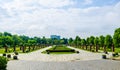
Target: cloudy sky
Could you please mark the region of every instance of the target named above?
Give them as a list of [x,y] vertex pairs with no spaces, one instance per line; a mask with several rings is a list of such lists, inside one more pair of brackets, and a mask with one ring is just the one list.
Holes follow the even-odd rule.
[[115,29],[119,27],[120,27],[120,0],[0,0],[0,32],[4,32],[5,31],[9,32],[13,34],[25,35],[32,36],[37,36],[41,37],[44,36],[49,37],[49,36],[54,34],[56,35],[60,35],[63,37],[74,37],[77,35],[84,38],[85,37],[93,35],[96,36],[110,34],[112,35],[113,34]]

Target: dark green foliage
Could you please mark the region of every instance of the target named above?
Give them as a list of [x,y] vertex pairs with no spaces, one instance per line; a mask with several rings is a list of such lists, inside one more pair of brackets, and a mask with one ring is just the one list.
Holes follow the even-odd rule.
[[6,57],[0,56],[0,70],[6,70],[7,64],[8,61]]

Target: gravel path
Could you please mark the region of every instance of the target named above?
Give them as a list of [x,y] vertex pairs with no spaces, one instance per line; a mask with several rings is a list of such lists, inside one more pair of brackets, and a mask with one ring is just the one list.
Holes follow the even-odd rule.
[[16,61],[9,61],[8,63],[7,70],[120,70],[120,61],[106,60],[98,60],[84,61],[79,61],[65,62],[49,62],[35,61],[29,61],[20,60]]

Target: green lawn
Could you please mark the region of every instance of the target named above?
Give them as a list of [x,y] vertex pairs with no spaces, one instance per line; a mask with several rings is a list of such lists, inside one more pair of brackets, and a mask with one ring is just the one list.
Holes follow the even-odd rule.
[[71,50],[71,49],[65,46],[53,46],[53,47],[48,50]]
[[120,48],[115,48],[115,52],[116,52],[120,53]]
[[[0,48],[0,54],[6,53],[4,52],[6,50],[4,48]],[[8,52],[7,53],[12,53],[13,52],[13,48],[8,48]],[[16,47],[16,51],[20,53],[21,52],[23,52],[18,48],[20,47]]]
[[[20,51],[20,47],[16,47],[16,52],[21,53],[23,53],[21,49]],[[8,47],[8,52],[7,53],[13,53],[13,47],[9,48]],[[6,53],[4,52],[6,50],[4,48],[0,48],[0,54]],[[28,52],[28,53],[36,51],[42,48],[34,49],[33,51],[31,47],[31,51]],[[27,46],[25,51],[29,50],[28,49],[28,48]]]

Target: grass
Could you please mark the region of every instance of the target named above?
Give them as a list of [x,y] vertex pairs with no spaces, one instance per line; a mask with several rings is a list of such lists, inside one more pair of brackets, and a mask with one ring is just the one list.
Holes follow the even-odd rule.
[[49,54],[73,54],[75,52],[52,52]]
[[[13,52],[13,47],[9,48],[8,47],[8,52],[5,52],[5,49],[4,48],[0,48],[0,54],[7,53],[14,53]],[[16,52],[21,53],[23,53],[21,49],[20,51],[20,47],[16,47]],[[42,48],[32,50],[32,47],[31,49],[28,53],[39,50],[40,49]],[[28,48],[27,46],[25,51],[29,49]]]
[[71,50],[71,49],[65,46],[53,46],[53,47],[48,50]]
[[120,53],[120,48],[115,48],[115,52],[116,52]]

